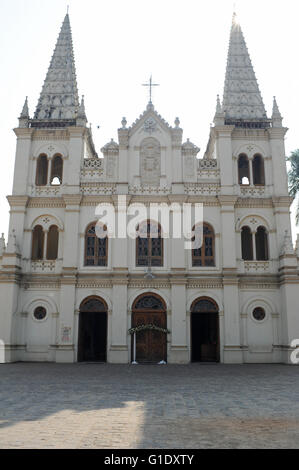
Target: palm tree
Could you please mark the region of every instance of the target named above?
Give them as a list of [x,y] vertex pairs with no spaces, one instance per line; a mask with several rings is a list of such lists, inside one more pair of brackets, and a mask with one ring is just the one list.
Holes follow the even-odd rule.
[[[290,162],[291,166],[291,167],[288,173],[289,185],[289,192],[292,197],[296,197],[297,194],[299,194],[299,149],[298,149],[294,151],[293,151],[289,157],[286,160]],[[296,212],[296,223],[298,226],[299,222],[299,200],[297,205]]]

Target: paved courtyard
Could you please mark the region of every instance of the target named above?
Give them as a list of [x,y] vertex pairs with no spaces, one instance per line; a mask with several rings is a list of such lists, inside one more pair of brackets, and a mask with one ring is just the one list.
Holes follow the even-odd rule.
[[299,448],[299,367],[279,365],[171,365],[143,366],[95,364],[39,364],[19,363],[0,365],[0,448],[197,448]]

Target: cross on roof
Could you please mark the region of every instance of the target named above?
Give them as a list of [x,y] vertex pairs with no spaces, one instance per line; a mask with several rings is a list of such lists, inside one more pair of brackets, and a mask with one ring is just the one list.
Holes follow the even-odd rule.
[[149,87],[149,103],[152,103],[152,87],[155,86],[161,86],[158,84],[152,83],[152,75],[149,80],[149,83],[142,84],[142,86],[146,86]]

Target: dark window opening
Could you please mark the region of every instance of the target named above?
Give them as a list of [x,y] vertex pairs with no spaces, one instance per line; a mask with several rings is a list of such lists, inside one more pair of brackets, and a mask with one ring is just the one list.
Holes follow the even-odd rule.
[[239,184],[242,185],[246,184],[249,185],[250,183],[249,163],[249,161],[247,155],[243,154],[241,154],[238,159],[238,176]]
[[255,237],[256,241],[256,259],[259,260],[267,260],[269,259],[268,240],[268,236],[265,227],[260,226],[257,230]]
[[246,226],[242,228],[241,235],[242,256],[243,261],[244,260],[253,260],[253,243],[252,234],[250,228]]
[[48,169],[48,160],[46,155],[40,155],[38,158],[37,162],[36,171],[36,185],[38,186],[42,186],[47,185]]
[[252,162],[253,178],[253,184],[256,185],[265,185],[264,165],[264,163],[263,158],[259,155],[255,155]]

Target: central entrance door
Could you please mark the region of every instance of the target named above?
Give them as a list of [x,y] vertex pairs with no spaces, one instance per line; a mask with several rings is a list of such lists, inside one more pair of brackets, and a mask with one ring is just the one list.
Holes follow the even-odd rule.
[[[132,310],[132,327],[152,324],[165,330],[167,327],[166,306],[162,298],[157,295],[152,293],[140,295],[134,302]],[[167,358],[167,337],[166,333],[153,330],[144,330],[136,333],[136,361],[140,363],[157,363],[163,360],[166,362]],[[133,356],[133,348],[134,341],[132,336],[132,358]]]
[[82,302],[80,309],[79,322],[78,347],[78,362],[90,361],[91,362],[106,362],[107,338],[107,305],[101,298],[91,297]]
[[192,362],[219,362],[220,349],[219,346],[219,322],[218,307],[212,299],[204,298],[200,298],[193,302],[191,309],[191,358]]

